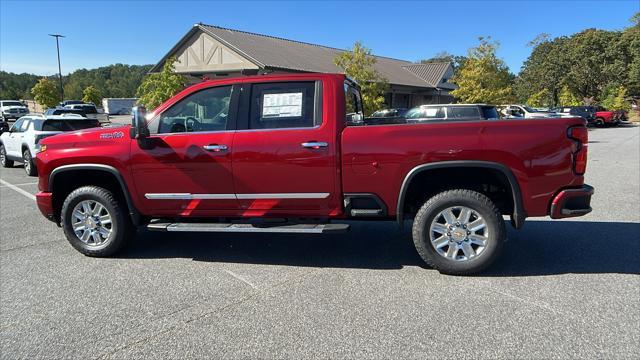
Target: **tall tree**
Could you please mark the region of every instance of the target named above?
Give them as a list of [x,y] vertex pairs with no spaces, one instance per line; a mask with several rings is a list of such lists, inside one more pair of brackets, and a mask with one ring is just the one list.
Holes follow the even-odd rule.
[[100,91],[95,87],[91,85],[91,86],[86,87],[83,91],[83,95],[82,100],[85,102],[90,102],[96,105],[96,106],[100,106],[102,97],[101,96]]
[[373,67],[377,60],[371,54],[371,50],[363,46],[361,42],[357,41],[351,50],[337,55],[334,59],[335,65],[343,69],[344,73],[360,85],[362,94],[364,111],[366,115],[369,115],[383,106],[384,102],[384,93],[387,87],[387,80]]
[[486,103],[497,104],[510,102],[514,98],[512,86],[513,80],[513,76],[509,71],[503,60],[499,59],[496,55],[498,44],[489,38],[480,37],[478,46],[469,49],[467,59],[451,80],[460,87],[450,93],[462,102],[477,103]]
[[561,89],[561,90],[558,97],[559,105],[564,106],[577,106],[582,105],[582,103],[578,97],[574,95],[569,87],[565,86]]
[[622,110],[627,111],[631,110],[631,106],[630,102],[626,98],[626,90],[623,86],[619,86],[616,90],[611,92],[602,102],[602,105],[609,110],[615,111]]
[[148,75],[139,87],[136,93],[139,98],[139,103],[151,110],[155,108],[176,94],[184,88],[187,81],[182,75],[175,73],[175,65],[176,59],[170,56],[166,61],[161,72]]
[[55,82],[50,79],[46,78],[41,78],[35,86],[30,90],[33,96],[35,101],[45,107],[51,108],[56,106],[60,98],[58,87]]

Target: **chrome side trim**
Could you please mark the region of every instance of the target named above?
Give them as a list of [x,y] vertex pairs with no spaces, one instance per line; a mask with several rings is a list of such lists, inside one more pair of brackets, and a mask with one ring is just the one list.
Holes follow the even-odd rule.
[[249,194],[201,194],[179,193],[146,193],[145,198],[152,200],[191,200],[195,199],[212,200],[233,200],[237,199],[241,200],[256,199],[321,199],[326,198],[331,194],[327,193],[271,193]]
[[228,199],[235,200],[236,198],[235,194],[201,194],[179,193],[147,193],[144,197],[150,200],[191,200],[195,199],[212,200],[212,199],[217,200]]
[[331,194],[327,193],[258,193],[256,194],[236,194],[238,199],[321,199],[326,198]]

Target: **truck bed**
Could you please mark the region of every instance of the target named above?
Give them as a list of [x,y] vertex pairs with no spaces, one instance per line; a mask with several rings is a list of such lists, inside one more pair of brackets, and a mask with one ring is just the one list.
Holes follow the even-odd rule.
[[572,172],[572,141],[567,138],[567,128],[584,124],[583,118],[544,119],[444,122],[428,122],[416,124],[350,126],[343,129],[341,141],[343,171],[342,175],[343,193],[364,192],[377,194],[386,205],[390,216],[396,215],[399,194],[403,180],[412,169],[420,164],[456,161],[482,161],[498,163],[510,169],[520,185],[527,216],[548,216],[550,198],[562,187],[583,185],[583,177]]

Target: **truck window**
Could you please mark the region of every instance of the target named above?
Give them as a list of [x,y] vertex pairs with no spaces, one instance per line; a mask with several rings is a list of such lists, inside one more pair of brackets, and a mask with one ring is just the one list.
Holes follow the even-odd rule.
[[348,126],[350,124],[355,124],[362,123],[364,118],[363,111],[361,96],[360,92],[358,88],[348,81],[345,81],[344,85],[345,97],[345,113],[346,111],[345,120]]
[[[306,82],[266,83],[257,83],[252,85],[249,120],[249,129],[303,128],[318,125],[322,122],[319,103],[316,99],[316,82],[310,81]],[[322,93],[318,90],[318,100]]]
[[[212,131],[222,131],[227,129],[227,123],[232,86],[222,86],[205,89],[189,95],[170,107],[160,115],[158,122],[157,133],[172,133],[189,132]],[[156,128],[151,126],[150,129]]]

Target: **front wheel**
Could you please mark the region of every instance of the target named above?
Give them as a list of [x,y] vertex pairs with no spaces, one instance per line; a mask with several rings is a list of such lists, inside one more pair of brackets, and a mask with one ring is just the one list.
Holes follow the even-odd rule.
[[35,165],[35,163],[32,157],[29,149],[25,149],[23,153],[23,161],[25,172],[26,172],[28,176],[36,176],[37,174],[37,169]]
[[135,235],[135,230],[128,216],[127,209],[111,192],[103,188],[95,186],[85,186],[75,190],[68,195],[63,204],[61,214],[61,221],[65,235],[72,246],[80,252],[88,256],[103,257],[111,256],[122,249],[131,239]]
[[468,275],[480,272],[488,267],[499,255],[506,237],[506,229],[500,212],[488,197],[475,191],[460,189],[441,192],[425,202],[416,215],[413,225],[413,239],[417,252],[428,265],[442,273],[454,275]]
[[13,167],[14,163],[13,161],[8,159],[6,154],[6,150],[3,144],[0,144],[0,165],[5,168],[9,168]]

